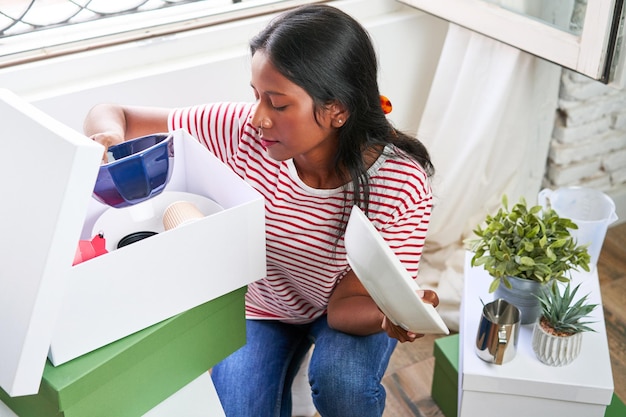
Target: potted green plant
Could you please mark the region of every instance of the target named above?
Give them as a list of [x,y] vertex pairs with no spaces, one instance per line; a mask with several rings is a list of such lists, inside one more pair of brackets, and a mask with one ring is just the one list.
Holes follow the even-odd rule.
[[583,332],[594,331],[589,325],[593,322],[586,321],[591,313],[598,305],[587,303],[588,294],[575,301],[575,297],[580,285],[571,290],[569,281],[563,292],[560,292],[556,283],[541,291],[537,297],[541,305],[541,313],[533,328],[532,347],[537,357],[542,363],[553,366],[562,366],[571,363],[580,353]]
[[578,245],[570,233],[570,229],[577,229],[577,225],[569,219],[560,217],[552,208],[538,205],[529,207],[523,197],[509,209],[507,196],[503,195],[502,204],[495,215],[487,215],[483,225],[478,225],[473,232],[477,237],[467,241],[470,250],[474,252],[471,262],[471,266],[482,266],[493,278],[488,292],[495,292],[496,298],[503,298],[518,307],[522,313],[521,324],[530,324],[536,320],[540,312],[539,302],[535,297],[541,286],[555,280],[565,282],[571,280],[571,271],[582,269],[589,272],[590,257],[585,245]]

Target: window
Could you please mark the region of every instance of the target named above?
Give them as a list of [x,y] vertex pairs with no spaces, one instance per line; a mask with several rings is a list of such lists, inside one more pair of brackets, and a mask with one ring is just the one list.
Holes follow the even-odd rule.
[[302,4],[320,0],[0,0],[0,68],[12,65],[125,42],[144,39],[208,26],[219,23],[282,10]]
[[446,20],[493,38],[600,81],[620,86],[624,86],[624,53],[621,54],[624,19],[624,0],[579,0],[559,1],[523,0],[398,0],[404,3]]
[[66,25],[125,14],[157,9],[184,3],[189,3],[201,0],[111,0],[107,1],[93,0],[5,0],[0,2],[0,36],[5,38],[13,35],[35,31],[61,25]]

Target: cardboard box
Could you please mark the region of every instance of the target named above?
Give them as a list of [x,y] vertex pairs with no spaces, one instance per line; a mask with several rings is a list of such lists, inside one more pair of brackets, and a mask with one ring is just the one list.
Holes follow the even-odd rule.
[[[603,312],[601,308],[595,309],[590,318],[594,332],[588,332],[584,334],[580,355],[569,365],[558,367],[546,366],[538,360],[532,349],[532,337],[533,325],[521,325],[515,358],[501,366],[482,361],[475,352],[475,341],[482,310],[481,300],[486,303],[493,299],[493,294],[487,293],[491,279],[482,267],[471,268],[470,263],[471,253],[466,254],[464,294],[461,305],[459,366],[461,382],[459,397],[459,417],[471,417],[478,415],[485,417],[499,417],[504,409],[508,417],[551,417],[558,415],[573,417],[603,417],[613,395],[613,380]],[[589,294],[589,302],[602,305],[597,271],[572,273],[572,285],[580,285],[579,294]]]
[[[454,335],[440,338],[435,341],[434,355],[435,357],[435,371],[433,375],[432,396],[445,417],[456,417],[457,413],[459,374],[459,334]],[[613,394],[610,405],[606,409],[603,417],[622,417],[626,416],[626,405],[621,401],[617,395]]]
[[[187,385],[146,413],[141,417],[170,417],[174,416],[195,417],[225,417],[225,415],[209,373],[205,371],[202,375]],[[0,402],[0,417],[20,417],[4,404],[4,403]]]
[[[440,338],[435,341],[434,350],[435,363],[432,387],[432,397],[446,417],[457,417],[458,391],[459,349],[459,334],[450,336]],[[611,402],[607,408],[604,417],[622,417],[626,416],[626,406],[614,393]]]
[[458,397],[458,381],[459,359],[459,334],[453,335],[436,339],[434,343],[434,356],[435,360],[434,371],[431,390],[431,396],[446,417],[457,417]]
[[618,395],[613,394],[612,399],[610,404],[607,408],[604,417],[622,417],[626,416],[626,405],[616,396]]
[[113,343],[58,367],[54,367],[49,361],[46,365],[40,391],[37,395],[10,397],[0,390],[0,399],[20,417],[136,417],[141,416],[193,381],[222,359],[245,343],[244,297],[246,289],[242,288]]
[[6,90],[0,90],[0,111],[3,121],[0,125],[6,157],[0,165],[4,194],[11,197],[0,205],[1,226],[0,269],[0,386],[11,396],[37,394],[47,357],[57,366],[250,283],[265,276],[264,198],[192,138],[182,131],[175,132],[174,172],[164,192],[186,192],[212,200],[224,209],[191,224],[179,227],[73,266],[74,256],[80,239],[92,239],[96,219],[109,208],[97,202],[91,197],[103,150],[101,146],[46,115]]
[[[172,177],[161,197],[170,192],[182,191],[206,197],[220,205],[224,209],[192,223],[175,228],[74,266],[69,270],[64,301],[50,344],[49,358],[54,365],[59,365],[141,329],[250,283],[265,276],[265,247],[264,202],[260,195],[194,139],[185,132],[178,131],[174,133],[175,162]],[[137,207],[112,209],[93,200],[86,217],[82,238],[90,240],[96,219],[106,210],[131,210]],[[141,205],[150,204],[149,200]]]

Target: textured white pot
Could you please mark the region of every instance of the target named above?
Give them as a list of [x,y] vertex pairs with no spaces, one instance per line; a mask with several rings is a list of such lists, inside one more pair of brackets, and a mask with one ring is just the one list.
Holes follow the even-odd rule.
[[579,355],[582,343],[583,332],[567,336],[557,336],[546,332],[540,324],[540,320],[537,320],[533,328],[532,347],[538,359],[543,363],[552,366],[563,366],[569,364]]

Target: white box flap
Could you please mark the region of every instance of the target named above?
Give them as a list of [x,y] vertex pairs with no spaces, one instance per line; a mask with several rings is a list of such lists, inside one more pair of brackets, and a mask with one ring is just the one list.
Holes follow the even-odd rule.
[[0,132],[3,155],[0,171],[2,198],[0,206],[0,371],[0,386],[11,396],[34,394],[38,391],[53,331],[61,305],[67,271],[71,267],[103,152],[103,147],[45,114],[7,90],[0,90]]

